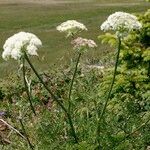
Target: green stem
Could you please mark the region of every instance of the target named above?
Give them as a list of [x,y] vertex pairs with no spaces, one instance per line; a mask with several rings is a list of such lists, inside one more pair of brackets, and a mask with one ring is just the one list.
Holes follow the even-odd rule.
[[32,150],[34,150],[34,147],[31,143],[29,139],[24,126],[21,118],[19,118],[20,123],[25,136],[29,145]]
[[[100,128],[101,120],[102,120],[105,113],[106,108],[111,95],[111,94],[115,80],[117,69],[119,58],[121,44],[121,40],[118,36],[118,46],[116,59],[114,72],[112,82],[110,86],[106,101],[105,102],[105,103],[101,112],[101,114],[98,114],[99,117],[97,131],[97,139],[99,146],[99,150],[101,146],[100,145]],[[100,108],[99,111],[100,113]]]
[[25,54],[25,58],[29,64],[33,71],[36,75],[41,83],[42,83],[45,88],[50,94],[52,96],[53,100],[57,102],[57,103],[62,109],[65,113],[67,117],[71,128],[72,134],[73,138],[74,136],[75,143],[78,143],[78,139],[76,134],[75,129],[73,125],[72,118],[71,120],[71,115],[69,114],[67,110],[63,105],[61,101],[60,102],[59,98],[56,97],[45,83],[36,70],[30,61],[27,55],[28,54]]
[[25,77],[25,69],[26,71],[25,66],[25,59],[23,57],[23,77],[25,88],[28,98],[30,105],[32,112],[33,110],[34,115],[36,115],[36,113],[31,100],[31,97],[28,87]]
[[76,75],[77,69],[81,55],[81,53],[79,53],[76,63],[74,72],[71,82],[69,91],[68,102],[69,102],[68,111],[70,114],[71,104],[71,99],[72,89],[74,81]]

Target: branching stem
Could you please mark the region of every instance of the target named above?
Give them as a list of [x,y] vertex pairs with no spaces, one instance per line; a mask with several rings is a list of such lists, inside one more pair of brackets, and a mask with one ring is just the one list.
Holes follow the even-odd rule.
[[69,122],[72,134],[73,138],[74,136],[75,143],[78,143],[78,140],[75,130],[72,120],[70,113],[69,114],[67,110],[59,99],[59,98],[54,95],[50,89],[45,83],[36,70],[30,61],[26,53],[25,54],[25,58],[29,64],[31,68],[35,74],[38,78],[41,83],[50,94],[52,97],[55,102],[56,100],[56,102],[62,109],[65,113],[68,119],[68,123]]

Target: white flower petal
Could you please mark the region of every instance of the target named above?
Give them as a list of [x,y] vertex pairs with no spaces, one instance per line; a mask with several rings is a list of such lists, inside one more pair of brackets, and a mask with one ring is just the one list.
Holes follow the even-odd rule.
[[12,58],[17,59],[15,60],[20,59],[20,58],[23,54],[23,51],[30,55],[38,55],[37,52],[38,47],[42,45],[42,43],[40,39],[35,35],[31,33],[25,32],[20,32],[16,34],[15,34],[7,39],[3,47],[4,50],[2,54],[2,58],[6,60],[11,57]]
[[59,31],[62,32],[67,32],[67,35],[71,36],[70,35],[78,33],[78,32],[83,30],[87,30],[86,26],[85,25],[81,23],[76,21],[77,20],[69,20],[65,22],[64,22],[55,28]]
[[28,45],[27,48],[27,52],[29,55],[33,55],[38,56],[37,51],[37,47],[34,45]]
[[124,35],[128,35],[126,34],[134,29],[140,29],[142,26],[140,22],[138,21],[137,17],[128,13],[122,12],[115,12],[114,14],[110,15],[107,19],[101,26],[101,30],[106,31],[110,30],[114,30],[117,34]]
[[13,49],[11,52],[11,58],[15,59],[16,60],[20,59],[22,55],[21,51],[18,49]]

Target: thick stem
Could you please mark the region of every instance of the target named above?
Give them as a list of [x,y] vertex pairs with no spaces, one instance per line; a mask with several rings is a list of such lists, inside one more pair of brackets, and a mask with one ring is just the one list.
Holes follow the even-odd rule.
[[[100,128],[101,120],[102,120],[105,113],[106,108],[111,95],[111,94],[115,80],[117,69],[119,58],[120,51],[121,45],[121,40],[118,36],[118,46],[116,59],[114,72],[112,82],[110,86],[109,90],[105,103],[101,112],[101,114],[98,114],[99,117],[97,129],[97,139],[99,146],[99,150],[101,146],[100,145]],[[100,110],[99,111],[100,113]]]
[[68,102],[69,103],[68,110],[69,114],[70,113],[71,105],[71,97],[72,91],[74,80],[76,75],[77,69],[81,55],[81,53],[79,53],[76,63],[74,72],[71,82],[69,91]]
[[31,96],[29,90],[26,80],[25,75],[25,59],[23,57],[23,77],[25,88],[28,98],[30,105],[32,112],[33,110],[34,115],[36,115],[36,113],[31,100]]
[[36,70],[30,61],[27,55],[25,53],[25,58],[29,64],[33,71],[36,75],[41,83],[50,94],[52,96],[53,100],[57,102],[57,103],[62,109],[65,113],[68,119],[72,133],[73,138],[74,136],[75,143],[78,143],[78,139],[76,135],[75,129],[73,125],[72,118],[71,120],[71,115],[69,114],[67,110],[59,99],[59,98],[56,97],[45,83]]
[[34,150],[34,147],[31,143],[29,139],[24,126],[21,118],[19,118],[20,123],[25,136],[29,145],[32,150]]

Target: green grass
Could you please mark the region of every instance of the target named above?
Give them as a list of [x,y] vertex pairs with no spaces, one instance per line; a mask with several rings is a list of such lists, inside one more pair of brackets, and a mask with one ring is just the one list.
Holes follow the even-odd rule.
[[[144,1],[138,0],[123,1],[119,0],[110,0],[106,2],[103,0],[90,0],[84,1],[72,0],[72,3],[67,3],[45,4],[47,3],[39,4],[30,4],[26,3],[26,4],[14,2],[2,4],[0,2],[0,49],[1,49],[0,53],[1,55],[3,45],[6,39],[10,36],[17,32],[22,31],[26,31],[31,32],[37,35],[43,41],[43,46],[40,50],[40,57],[41,61],[35,61],[39,69],[44,70],[48,69],[49,65],[54,64],[52,63],[60,64],[60,59],[66,60],[69,57],[71,48],[70,41],[65,38],[63,34],[58,33],[55,28],[62,22],[70,19],[74,19],[79,21],[83,23],[88,27],[89,31],[85,33],[84,31],[81,36],[87,37],[93,39],[98,43],[97,36],[102,33],[99,29],[100,24],[103,22],[108,15],[116,11],[137,12],[142,12],[149,8],[150,5]],[[14,61],[10,62],[6,62],[0,58],[0,78],[5,76],[15,70],[16,66]],[[101,56],[102,51],[107,48],[101,46],[97,50],[92,53],[93,57],[96,56]],[[123,5],[119,5],[122,1]]]

